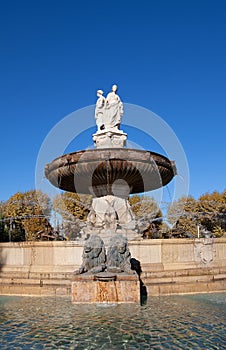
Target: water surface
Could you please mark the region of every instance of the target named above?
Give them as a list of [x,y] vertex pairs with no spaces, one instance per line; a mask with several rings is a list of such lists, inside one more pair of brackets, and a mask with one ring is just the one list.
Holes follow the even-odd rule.
[[82,305],[71,304],[70,298],[6,297],[0,297],[0,349],[102,349],[106,350],[117,349],[125,349],[129,350],[136,349],[222,349],[226,349],[225,328],[226,304],[226,294],[206,294],[179,296],[149,297],[146,305],[133,304],[112,306]]

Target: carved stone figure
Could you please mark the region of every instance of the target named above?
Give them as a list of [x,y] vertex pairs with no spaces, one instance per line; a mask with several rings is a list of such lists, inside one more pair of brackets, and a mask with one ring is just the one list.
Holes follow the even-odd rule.
[[111,195],[107,195],[99,198],[93,198],[91,209],[89,214],[87,218],[87,223],[92,226],[96,228],[107,228],[116,230],[117,224],[117,216],[115,211],[112,205],[112,199],[115,198]]
[[129,201],[126,199],[114,196],[114,198],[112,202],[113,207],[117,215],[117,224],[123,228],[128,229],[134,229],[136,226],[136,222],[134,213],[132,211]]
[[103,95],[103,91],[98,89],[97,94],[98,99],[96,103],[95,114],[96,123],[99,131],[104,129],[104,123],[103,119],[105,104],[105,97]]
[[96,235],[92,235],[86,242],[84,247],[83,254],[82,256],[83,260],[82,264],[79,270],[75,271],[74,274],[81,274],[87,272],[94,274],[100,272],[104,271],[106,267],[106,253],[103,240],[98,236]]
[[98,131],[96,134],[93,134],[93,138],[94,144],[96,148],[122,148],[126,146],[127,134],[120,130],[113,129],[107,130],[101,130],[101,132]]
[[214,247],[213,240],[212,238],[204,238],[204,241],[198,240],[195,242],[194,247],[195,261],[200,262],[200,261],[205,264],[207,265],[211,264],[214,259],[216,256],[216,252]]
[[117,235],[117,236],[112,237],[109,242],[109,246],[107,254],[107,271],[116,273],[125,272],[129,274],[133,274],[136,272],[135,271],[131,269],[131,262],[130,264],[131,255],[128,247],[128,243],[126,238],[121,235]]
[[126,229],[133,229],[136,227],[136,223],[135,216],[127,199],[118,197],[112,195],[103,196],[98,198],[93,198],[91,209],[89,214],[87,218],[87,222],[89,226],[97,228],[102,228],[115,230],[119,226]]
[[113,85],[112,88],[112,92],[108,93],[107,97],[105,101],[105,108],[104,121],[105,129],[108,129],[115,128],[119,129],[120,124],[123,113],[123,105],[120,98],[116,93],[117,89],[117,85]]
[[123,113],[123,105],[120,98],[116,93],[117,89],[117,85],[113,85],[112,87],[112,91],[108,94],[106,100],[103,95],[103,91],[98,89],[97,94],[98,98],[96,104],[95,113],[95,117],[98,130],[98,132],[104,130],[109,131],[111,130],[118,131]]

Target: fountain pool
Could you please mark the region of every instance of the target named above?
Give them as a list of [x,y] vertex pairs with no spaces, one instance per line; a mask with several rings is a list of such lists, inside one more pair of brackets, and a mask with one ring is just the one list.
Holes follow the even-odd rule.
[[93,304],[87,305],[79,305],[71,304],[70,298],[49,298],[0,296],[0,349],[102,349],[106,350],[117,349],[193,349],[226,349],[225,327],[226,305],[226,293],[218,294],[209,294],[151,297],[145,305],[131,304],[122,304],[111,306],[106,306]]

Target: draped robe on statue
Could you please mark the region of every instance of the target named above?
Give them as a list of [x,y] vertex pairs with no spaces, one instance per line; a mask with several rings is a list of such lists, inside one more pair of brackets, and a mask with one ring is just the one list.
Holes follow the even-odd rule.
[[117,127],[120,125],[121,119],[123,112],[123,106],[119,96],[114,92],[112,90],[107,96],[105,106],[105,110],[104,121],[105,129],[107,129]]

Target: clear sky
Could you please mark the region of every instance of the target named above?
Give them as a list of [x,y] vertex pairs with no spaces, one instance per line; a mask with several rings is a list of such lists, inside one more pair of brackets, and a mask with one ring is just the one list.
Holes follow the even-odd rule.
[[31,190],[35,185],[35,166],[40,147],[48,132],[66,116],[76,110],[96,103],[96,89],[110,90],[112,83],[118,83],[119,93],[123,101],[145,107],[163,118],[175,132],[183,147],[188,160],[190,172],[190,194],[196,198],[205,192],[217,190],[222,192],[226,187],[226,59],[226,0],[158,0],[122,1],[39,0],[27,1],[7,0],[0,3],[0,81],[1,145],[0,200],[5,200],[18,191]]

